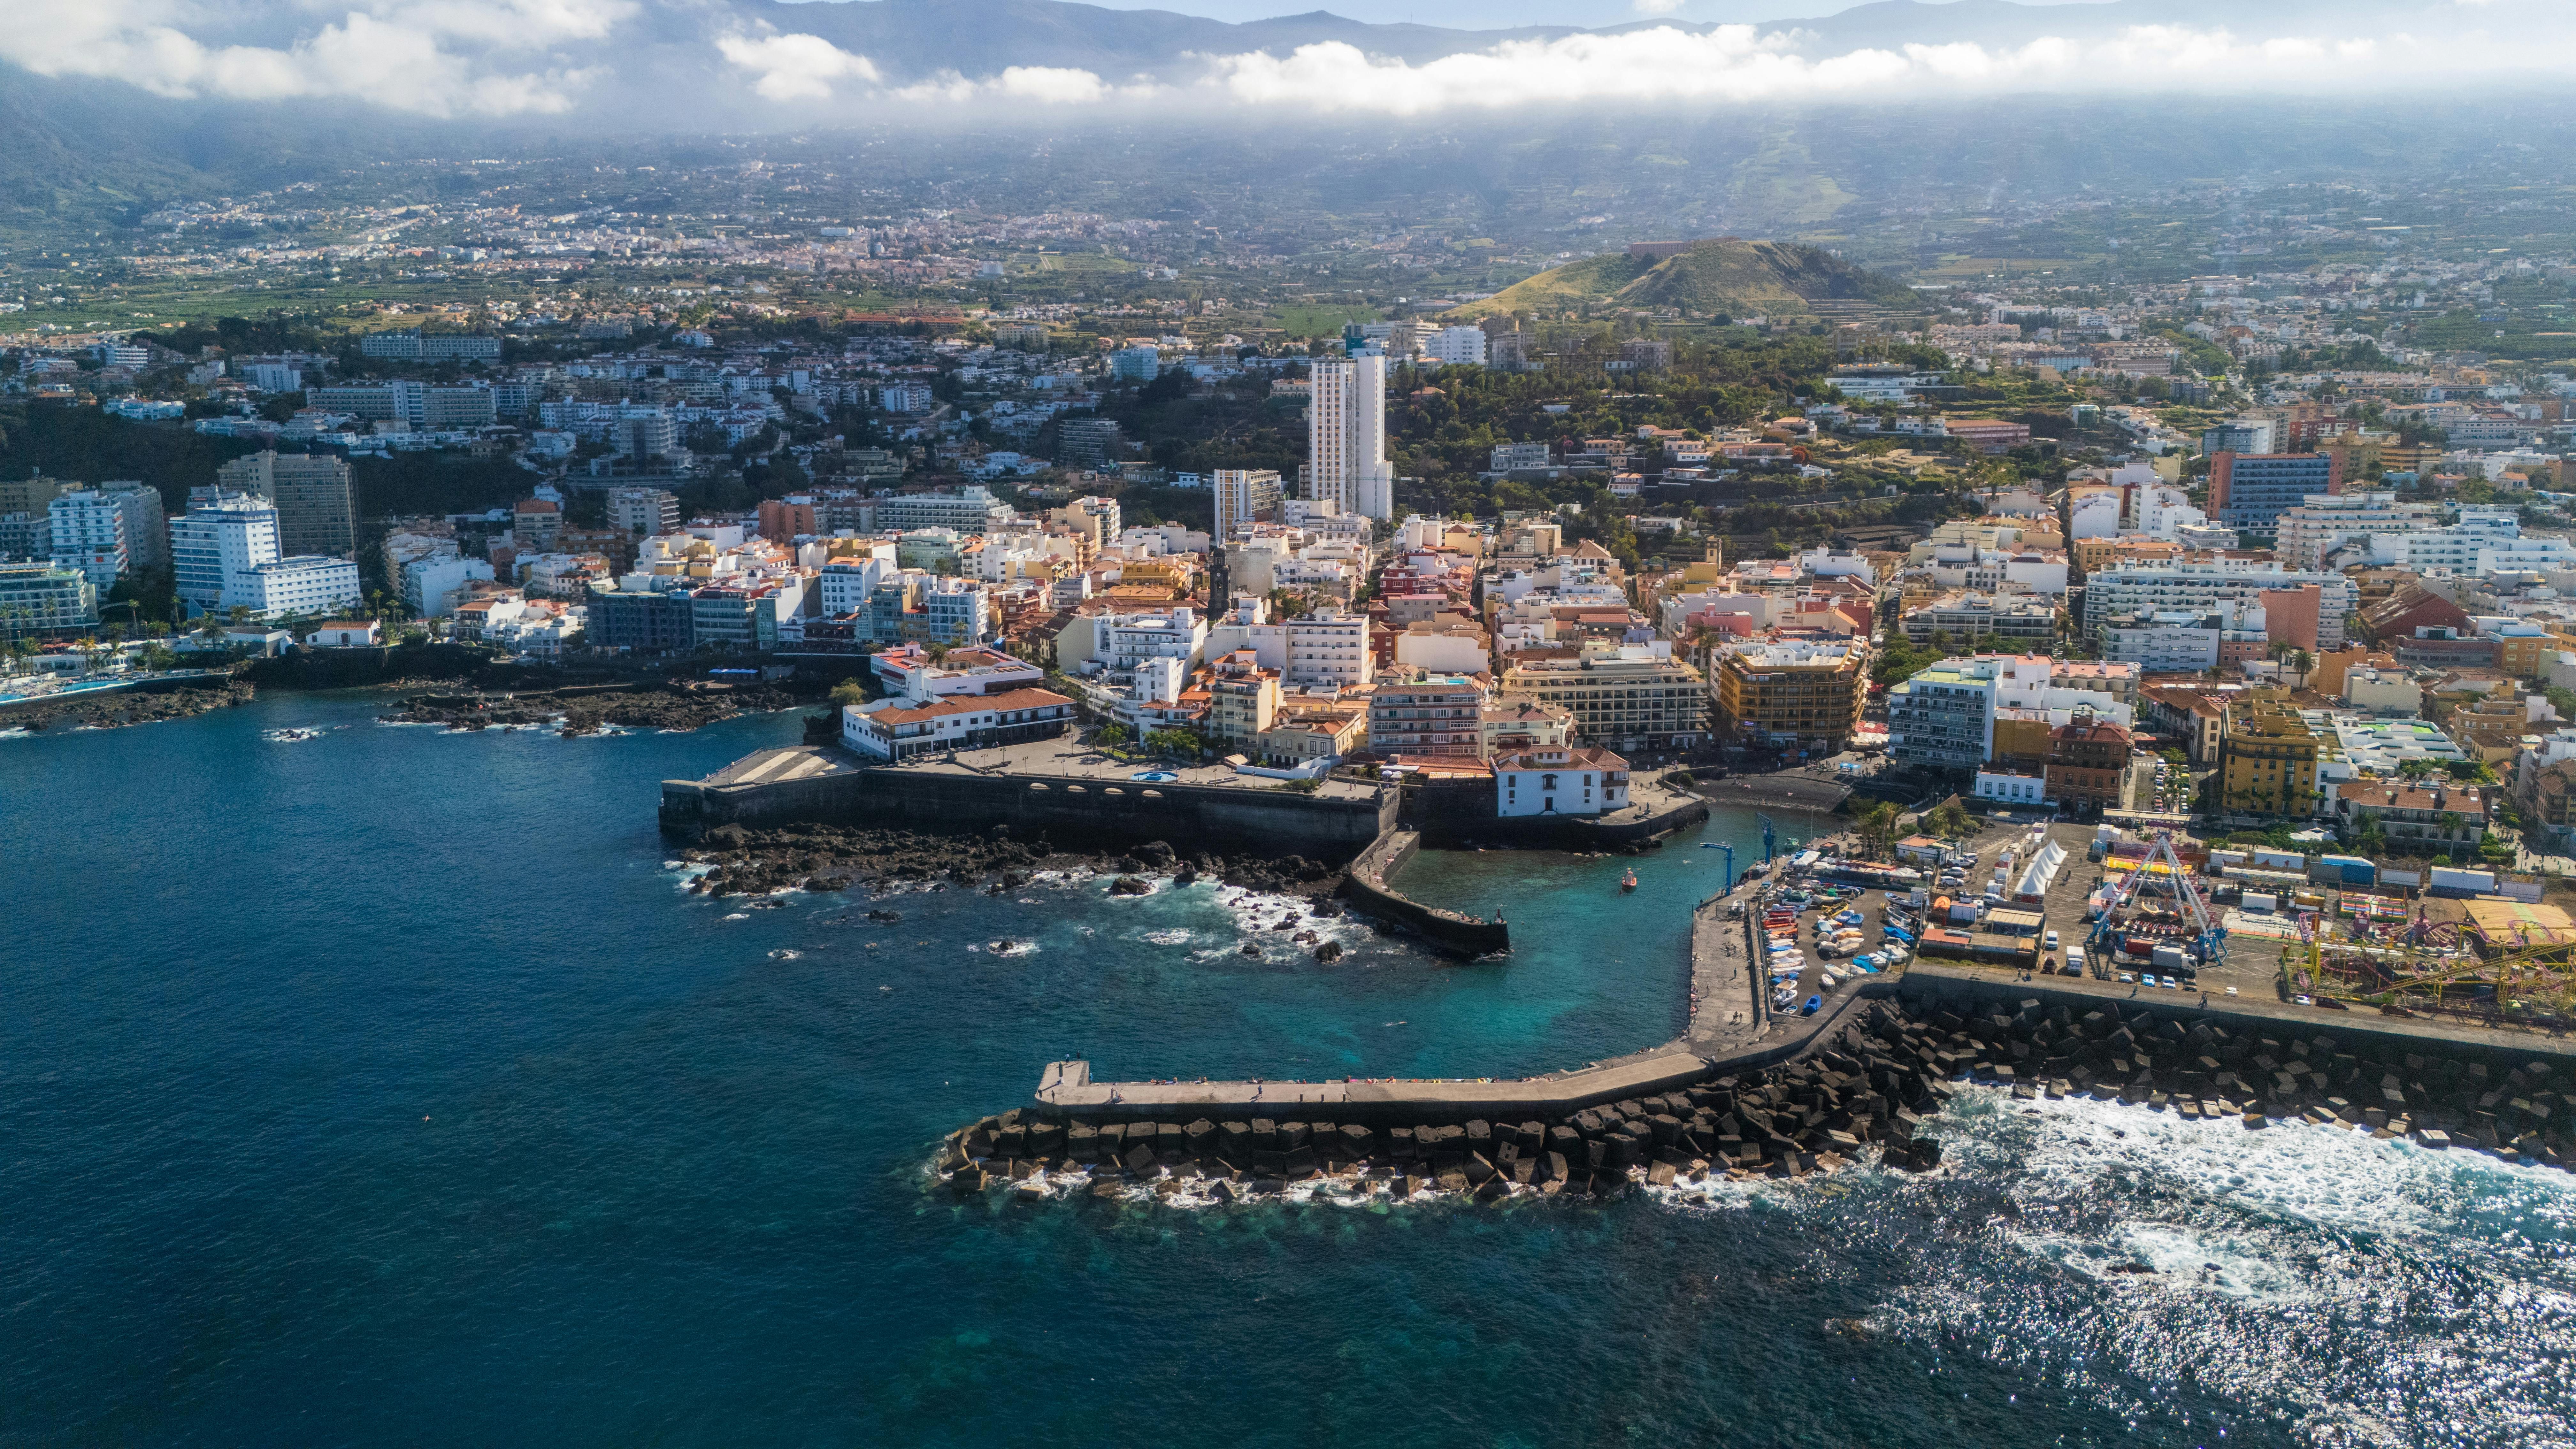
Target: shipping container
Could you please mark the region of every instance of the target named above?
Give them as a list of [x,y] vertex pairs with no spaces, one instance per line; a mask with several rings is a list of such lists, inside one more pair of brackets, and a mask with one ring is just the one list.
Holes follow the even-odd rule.
[[2494,872],[2480,871],[2437,866],[2430,869],[2427,888],[2431,894],[2446,896],[2463,896],[2494,892],[2496,884]]
[[2277,898],[2274,894],[2247,892],[2242,895],[2242,908],[2248,912],[2267,913],[2274,911],[2277,905]]
[[2377,864],[2362,857],[2329,855],[2320,857],[2308,870],[2309,879],[2320,883],[2350,885],[2372,885],[2377,883]]
[[2151,960],[2154,967],[2159,973],[2186,972],[2191,969],[2189,958],[2180,946],[2160,945],[2154,948]]

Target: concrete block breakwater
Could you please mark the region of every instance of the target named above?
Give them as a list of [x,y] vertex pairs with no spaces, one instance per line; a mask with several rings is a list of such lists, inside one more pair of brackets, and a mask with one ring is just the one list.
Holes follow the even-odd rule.
[[[1439,1083],[1408,1090],[1377,1084],[1283,1084],[1279,1109],[1264,1115],[1095,1121],[1038,1107],[990,1116],[948,1135],[935,1166],[951,1191],[970,1196],[1004,1184],[1030,1200],[1078,1192],[1121,1197],[1141,1187],[1169,1197],[1187,1191],[1217,1203],[1287,1191],[1295,1183],[1326,1179],[1344,1191],[1402,1200],[1422,1191],[1492,1200],[1516,1194],[1611,1196],[1636,1188],[1756,1176],[1797,1177],[1874,1157],[1893,1165],[1925,1169],[1939,1162],[1939,1141],[1919,1131],[1941,1100],[1929,1054],[1911,1044],[1924,1027],[1884,1002],[1853,1018],[1794,1062],[1727,1073],[1689,1056],[1691,1083],[1562,1112],[1537,1112],[1530,1084]],[[1459,1089],[1488,1085],[1520,1093],[1519,1112],[1478,1109]],[[1346,1106],[1380,1119],[1413,1116],[1388,1127],[1347,1118]],[[1373,1099],[1315,1091],[1333,1087],[1378,1087]]]
[[[2298,1122],[2566,1167],[2576,1160],[2576,1066],[2563,1048],[2481,1047],[2427,1055],[2424,1043],[2382,1033],[2301,1033],[2255,1017],[2035,995],[1995,1002],[1927,980],[1912,1002],[1858,1001],[1783,1062],[1753,1066],[1668,1053],[1626,1066],[1516,1083],[1262,1083],[1272,1107],[1239,1113],[1241,1084],[1092,1084],[1078,1062],[1052,1066],[1037,1106],[984,1118],[944,1140],[935,1167],[951,1191],[970,1196],[1001,1185],[1030,1201],[1080,1192],[1225,1203],[1317,1181],[1342,1193],[1399,1200],[1427,1191],[1493,1200],[1518,1194],[1599,1196],[1724,1179],[1800,1176],[1862,1162],[1920,1171],[1940,1164],[1937,1112],[1956,1083],[1979,1083],[2027,1100],[2081,1095],[2260,1129]],[[1603,1070],[1638,1071],[1661,1088],[1569,1109],[1607,1083]]]

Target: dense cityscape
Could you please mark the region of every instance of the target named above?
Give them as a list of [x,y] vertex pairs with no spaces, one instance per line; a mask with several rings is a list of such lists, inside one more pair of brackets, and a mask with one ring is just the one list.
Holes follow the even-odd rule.
[[12,930],[0,1040],[0,1443],[390,1442],[1343,1443],[2476,1446],[2558,1442],[2576,1381],[2576,205],[2559,15],[2533,0],[1894,2],[1778,19],[1742,0],[1358,0],[1354,15],[957,0],[362,0],[335,9],[40,0],[0,40],[0,812]]

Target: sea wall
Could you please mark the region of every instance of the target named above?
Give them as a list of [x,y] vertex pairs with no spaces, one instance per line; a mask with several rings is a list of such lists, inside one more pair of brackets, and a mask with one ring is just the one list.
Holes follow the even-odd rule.
[[[2462,1048],[2379,1029],[2298,1033],[2259,1013],[2198,1010],[2188,1003],[2103,1001],[2033,988],[2007,1002],[1983,984],[1926,978],[1849,996],[1795,1043],[1773,1043],[1715,1063],[1684,1054],[1516,1083],[1095,1084],[1078,1061],[1051,1065],[1033,1106],[981,1119],[946,1138],[936,1164],[951,1191],[970,1196],[1001,1183],[1032,1202],[1076,1190],[1117,1198],[1137,1184],[1218,1203],[1276,1192],[1301,1179],[1330,1179],[1337,1192],[1405,1198],[1425,1189],[1492,1199],[1527,1193],[1608,1195],[1724,1177],[1795,1176],[1869,1160],[1916,1171],[1940,1165],[1939,1109],[1960,1082],[1972,1082],[2030,1099],[2082,1096],[2256,1130],[2346,1130],[2563,1167],[2576,1163],[2576,1053],[2534,1039]],[[1571,1085],[1614,1086],[1619,1071],[1634,1073],[1632,1094],[1586,1101]]]
[[1023,774],[978,774],[949,770],[879,767],[815,777],[742,784],[663,781],[660,820],[664,830],[693,839],[718,825],[771,826],[802,822],[896,826],[929,831],[987,831],[998,824],[1020,839],[1046,838],[1071,847],[1136,846],[1155,840],[1216,844],[1342,860],[1366,848],[1393,821],[1393,798],[1310,795],[1282,789],[1162,784]]
[[1500,920],[1489,922],[1417,902],[1401,894],[1392,882],[1417,853],[1422,837],[1413,830],[1391,830],[1377,839],[1353,861],[1340,891],[1354,912],[1385,923],[1447,953],[1475,957],[1509,950],[1508,925]]

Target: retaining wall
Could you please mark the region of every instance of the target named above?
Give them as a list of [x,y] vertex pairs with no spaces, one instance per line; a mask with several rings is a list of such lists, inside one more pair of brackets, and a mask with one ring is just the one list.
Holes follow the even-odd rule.
[[1503,921],[1483,922],[1459,913],[1425,905],[1401,895],[1392,885],[1396,876],[1418,851],[1421,836],[1412,830],[1390,830],[1352,862],[1341,892],[1354,911],[1390,924],[1445,952],[1472,957],[1509,950],[1508,927]]
[[660,820],[664,830],[693,838],[718,825],[770,826],[803,822],[888,825],[920,830],[978,832],[1006,824],[1016,838],[1093,846],[1133,846],[1161,839],[1189,851],[1206,843],[1339,860],[1362,850],[1393,822],[1394,799],[1311,796],[1283,790],[1201,786],[881,767],[806,779],[743,785],[709,785],[699,781],[663,781]]

